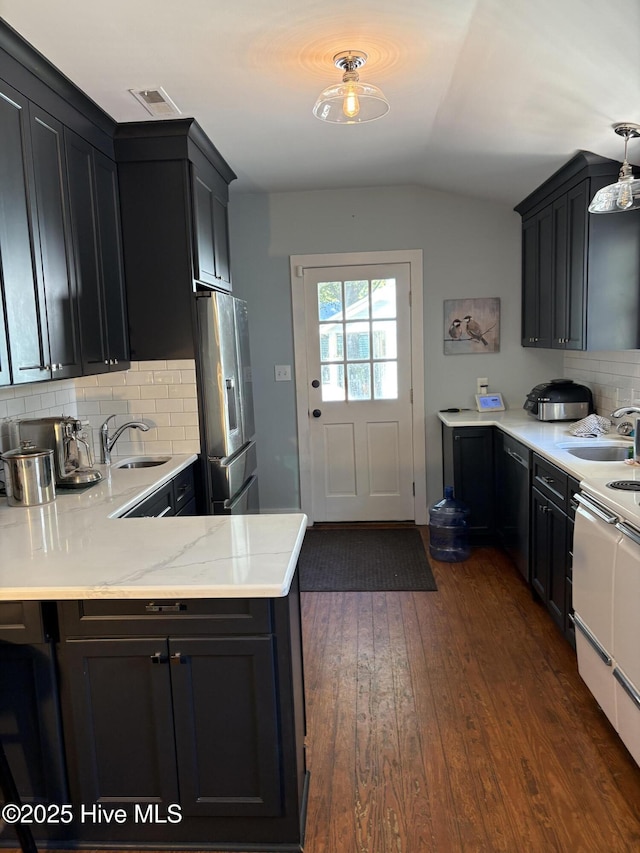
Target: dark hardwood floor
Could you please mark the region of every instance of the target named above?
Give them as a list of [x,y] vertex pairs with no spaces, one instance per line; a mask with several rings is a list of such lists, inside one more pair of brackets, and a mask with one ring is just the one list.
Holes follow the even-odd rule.
[[439,592],[389,593],[303,593],[303,618],[308,726],[308,762],[311,778],[305,853],[444,853],[492,851],[627,853],[640,850],[640,769],[636,766],[577,674],[575,655],[541,606],[536,603],[509,560],[494,548],[476,548],[468,562],[453,564],[432,562]]
[[310,786],[305,853],[630,853],[640,851],[640,772],[577,674],[575,655],[542,607],[536,603],[508,558],[493,548],[475,548],[469,560],[455,565],[431,561],[439,592],[302,593]]

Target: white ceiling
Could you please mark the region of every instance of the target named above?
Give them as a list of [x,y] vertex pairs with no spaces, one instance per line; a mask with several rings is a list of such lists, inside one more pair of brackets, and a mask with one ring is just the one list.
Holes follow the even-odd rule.
[[[615,121],[640,121],[640,0],[423,0],[108,0],[0,0],[0,15],[118,122],[151,119],[127,90],[162,85],[184,114],[195,117],[238,175],[231,192],[283,191],[325,188],[416,184],[515,204],[582,148],[620,161],[624,143],[610,128]],[[371,57],[359,76],[382,87],[392,107],[387,116],[368,125],[324,125],[310,112],[320,90],[341,78],[331,59],[336,52],[361,48]],[[640,140],[630,142],[630,160],[640,162]]]

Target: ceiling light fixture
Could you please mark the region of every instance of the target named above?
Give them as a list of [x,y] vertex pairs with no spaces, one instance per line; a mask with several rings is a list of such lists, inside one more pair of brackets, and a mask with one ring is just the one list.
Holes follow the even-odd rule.
[[634,178],[631,166],[627,160],[627,148],[629,139],[640,137],[640,124],[625,122],[613,125],[615,132],[624,138],[624,159],[620,171],[618,181],[614,184],[607,185],[598,191],[591,202],[588,209],[592,213],[605,213],[622,212],[640,208],[640,179]]
[[349,50],[336,54],[333,59],[335,65],[344,71],[342,82],[325,88],[319,96],[313,109],[313,114],[322,121],[341,124],[351,124],[368,122],[383,117],[389,110],[389,103],[380,89],[375,85],[360,81],[358,71],[367,61],[368,55],[361,51]]

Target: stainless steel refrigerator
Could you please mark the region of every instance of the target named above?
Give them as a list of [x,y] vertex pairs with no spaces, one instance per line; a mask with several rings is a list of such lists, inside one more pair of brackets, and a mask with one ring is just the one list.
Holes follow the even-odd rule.
[[211,291],[197,295],[198,356],[197,360],[200,425],[203,453],[206,471],[205,482],[210,514],[259,513],[257,460],[248,329],[247,304],[225,292]]

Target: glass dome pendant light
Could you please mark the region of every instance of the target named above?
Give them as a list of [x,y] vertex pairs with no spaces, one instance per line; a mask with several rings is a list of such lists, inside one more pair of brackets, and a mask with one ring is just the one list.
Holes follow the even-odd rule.
[[629,139],[640,137],[640,124],[626,122],[615,124],[613,127],[616,133],[624,137],[625,142],[624,149],[624,159],[620,171],[618,181],[614,184],[607,185],[598,191],[591,202],[588,209],[590,213],[606,213],[623,212],[640,208],[640,179],[634,177],[631,167],[627,160],[627,148]]
[[342,82],[325,88],[318,97],[313,109],[313,114],[322,121],[341,124],[352,124],[368,122],[383,117],[389,110],[389,103],[380,89],[375,85],[360,81],[358,71],[367,61],[368,55],[361,51],[349,50],[336,54],[333,59],[335,65],[344,71]]

